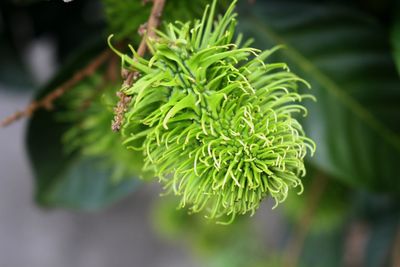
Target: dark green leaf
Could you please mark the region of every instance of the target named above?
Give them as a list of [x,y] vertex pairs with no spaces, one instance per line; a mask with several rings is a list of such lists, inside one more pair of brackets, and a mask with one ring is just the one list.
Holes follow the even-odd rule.
[[[394,24],[391,30],[391,40],[393,51],[393,56],[397,66],[398,71],[400,74],[400,12],[396,12],[398,13],[396,14]],[[400,6],[400,4],[397,5]]]
[[48,206],[53,206],[87,210],[96,210],[104,207],[129,194],[136,188],[139,183],[138,179],[127,179],[117,182],[113,182],[110,178],[112,175],[112,169],[104,167],[104,159],[100,159],[84,157],[78,157],[72,161],[64,172],[57,176],[57,180],[52,183],[51,188],[39,194],[38,199],[39,203]]
[[9,42],[4,36],[0,35],[0,56],[1,60],[0,69],[0,84],[8,86],[5,88],[16,89],[31,87],[32,85],[32,81],[30,76],[26,69],[23,65],[21,60],[16,51]]
[[255,6],[248,7],[242,14],[240,26],[246,35],[255,37],[259,47],[268,48],[276,44],[282,44],[287,47],[282,51],[283,57],[296,72],[312,84],[312,92],[317,98],[317,103],[308,103],[309,115],[304,122],[305,131],[317,142],[317,153],[310,161],[334,177],[339,178],[351,185],[362,185],[374,190],[400,192],[400,183],[398,167],[400,162],[400,83],[391,55],[384,30],[372,18],[357,11],[343,7],[323,6],[291,2],[267,2],[257,1]]

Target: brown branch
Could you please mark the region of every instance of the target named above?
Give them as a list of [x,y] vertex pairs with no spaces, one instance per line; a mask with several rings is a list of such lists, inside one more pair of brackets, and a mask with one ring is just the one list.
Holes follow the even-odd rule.
[[300,220],[296,226],[292,238],[289,242],[286,249],[285,262],[285,267],[294,267],[298,266],[298,264],[308,232],[309,232],[316,210],[326,188],[328,182],[328,178],[324,173],[319,173],[312,182],[311,187],[306,199],[305,208]]
[[[142,32],[144,27],[146,32],[140,43],[138,48],[137,53],[140,57],[144,56],[147,50],[147,38],[156,38],[155,30],[160,23],[160,19],[165,5],[166,0],[153,0],[153,4],[151,12],[148,20],[145,26],[140,27],[139,31]],[[114,113],[115,113],[111,128],[114,131],[119,131],[121,127],[123,122],[124,114],[126,111],[127,107],[131,100],[131,97],[128,96],[121,92],[118,92],[117,94],[119,101],[114,109]],[[139,72],[137,71],[125,72],[123,69],[122,75],[124,79],[123,88],[130,87],[139,76]]]
[[111,52],[110,53],[108,50],[104,51],[94,59],[83,69],[75,73],[72,78],[65,82],[60,86],[55,89],[41,99],[36,101],[32,101],[24,110],[18,111],[6,118],[0,123],[0,127],[5,127],[22,118],[31,116],[34,112],[40,109],[45,109],[49,110],[53,109],[54,101],[60,97],[66,92],[82,80],[87,77],[91,75],[111,56]]

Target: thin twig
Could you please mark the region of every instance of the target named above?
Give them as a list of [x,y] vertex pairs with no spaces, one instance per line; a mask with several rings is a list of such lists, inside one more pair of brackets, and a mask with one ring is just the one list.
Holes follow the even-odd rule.
[[5,127],[24,117],[29,117],[36,111],[40,109],[45,109],[49,110],[53,109],[54,101],[61,97],[67,91],[72,88],[78,83],[85,78],[92,75],[112,54],[107,50],[100,54],[87,65],[84,69],[80,70],[73,75],[72,78],[65,82],[60,86],[55,89],[41,99],[36,101],[32,101],[24,110],[18,111],[4,119],[0,124],[0,127]]
[[[160,19],[165,5],[166,0],[153,0],[153,4],[151,12],[148,20],[144,27],[146,28],[146,32],[140,43],[138,48],[137,53],[140,57],[144,56],[147,50],[147,38],[155,38],[155,30],[160,23]],[[126,95],[122,92],[118,92],[117,95],[120,99],[117,105],[114,109],[114,113],[115,113],[111,128],[114,131],[119,131],[122,125],[123,121],[124,114],[126,111],[127,107],[131,100],[131,97]],[[121,72],[124,79],[123,87],[130,87],[139,76],[139,71],[132,71],[127,73]],[[138,30],[141,31],[143,26]]]
[[316,210],[326,188],[328,181],[328,177],[324,174],[320,174],[316,176],[311,185],[310,191],[308,194],[305,205],[305,209],[298,224],[296,225],[292,239],[290,240],[286,249],[285,261],[286,261],[285,267],[294,267],[298,266],[299,259],[303,249],[305,241],[313,220]]

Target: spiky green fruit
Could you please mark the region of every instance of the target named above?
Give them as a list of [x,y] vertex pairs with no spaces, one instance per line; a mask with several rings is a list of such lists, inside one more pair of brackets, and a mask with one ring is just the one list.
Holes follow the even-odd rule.
[[142,74],[132,86],[121,90],[133,99],[126,114],[122,132],[127,147],[142,150],[145,158],[145,169],[152,169],[168,191],[181,197],[181,207],[189,205],[193,213],[206,209],[210,218],[254,212],[265,197],[270,196],[278,203],[285,199],[290,189],[298,187],[302,190],[301,176],[305,175],[304,159],[308,150],[314,152],[314,143],[306,137],[300,124],[294,117],[294,113],[306,113],[306,109],[298,103],[313,96],[298,93],[299,85],[307,83],[289,71],[285,63],[263,63],[275,49],[262,52],[241,43],[241,35],[234,40],[236,23],[233,3],[224,15],[214,23],[215,0],[213,5],[205,11],[202,19],[185,23],[178,22],[168,24],[164,32],[158,32],[158,38],[148,40],[152,56],[149,60],[139,57],[133,50],[136,60],[118,52],[123,60],[125,68],[138,70]]

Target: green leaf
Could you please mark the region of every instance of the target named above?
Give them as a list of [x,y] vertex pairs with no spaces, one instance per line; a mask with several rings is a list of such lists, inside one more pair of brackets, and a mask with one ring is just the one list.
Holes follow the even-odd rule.
[[309,114],[303,124],[308,135],[317,142],[317,153],[310,161],[332,176],[339,178],[351,185],[361,185],[375,190],[400,193],[400,184],[398,167],[400,162],[400,82],[393,63],[384,30],[374,19],[358,11],[344,7],[301,3],[272,1],[267,3],[258,1],[256,5],[244,8],[239,26],[246,35],[254,37],[261,48],[268,48],[275,44],[282,44],[286,46],[281,55],[289,62],[289,66],[303,78],[312,84],[312,93],[317,97],[317,102],[308,104]]
[[38,195],[38,202],[44,205],[62,207],[73,209],[86,210],[97,210],[106,206],[125,196],[129,195],[139,184],[139,180],[135,179],[127,179],[117,182],[113,182],[110,178],[113,172],[111,168],[104,168],[104,159],[98,158],[82,157],[78,157],[71,162],[66,170],[58,176],[58,178],[52,185],[50,189],[45,191]]
[[[42,110],[35,112],[29,122],[27,134],[27,142],[28,152],[32,165],[36,184],[35,197],[39,205],[50,207],[63,207],[88,210],[98,209],[111,203],[125,196],[137,188],[138,182],[131,179],[120,179],[116,181],[111,179],[111,175],[118,166],[111,166],[104,163],[104,157],[93,155],[84,155],[78,151],[68,154],[66,145],[62,140],[66,131],[70,130],[74,122],[60,120],[57,116],[68,108],[64,95],[55,102],[54,108],[51,112]],[[87,63],[104,49],[105,41],[93,44],[77,54],[75,58],[65,65],[49,85],[39,91],[36,99],[39,99],[70,78],[77,71],[85,67]]]
[[[399,73],[400,73],[400,12],[396,12],[398,13],[396,14],[394,24],[391,30],[391,40],[393,52],[393,56],[396,63],[397,68]],[[399,7],[400,5],[400,4],[398,5]]]
[[15,48],[12,46],[10,41],[6,39],[4,35],[0,33],[0,57],[2,60],[2,64],[0,64],[0,83],[7,86],[4,87],[12,90],[19,89],[31,88],[33,83],[29,73],[24,66],[21,59],[18,54]]

